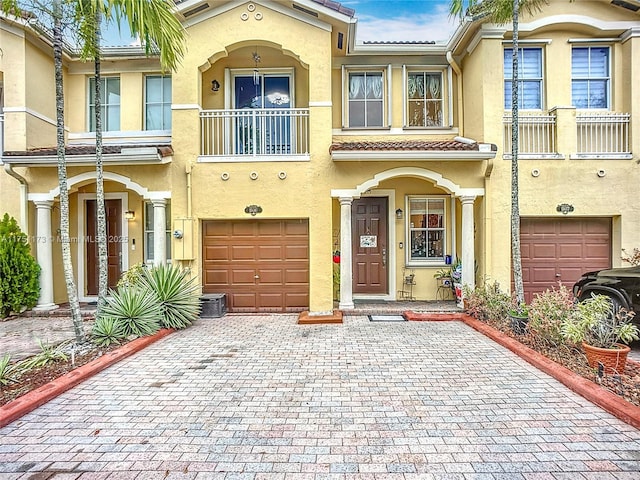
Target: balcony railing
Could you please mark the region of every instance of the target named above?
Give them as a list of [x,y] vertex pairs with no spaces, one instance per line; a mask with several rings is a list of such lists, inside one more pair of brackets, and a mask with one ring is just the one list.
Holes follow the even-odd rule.
[[[558,157],[556,145],[556,116],[551,114],[529,114],[518,116],[518,129],[519,133],[518,140],[518,152],[521,157],[534,156],[537,158],[544,157],[550,157],[554,158]],[[512,116],[508,114],[503,115],[504,133],[504,157],[511,157],[512,147]]]
[[577,131],[577,153],[579,157],[596,157],[600,156],[626,158],[631,156],[629,133],[630,115],[623,113],[599,113],[595,114],[579,113],[576,115]]
[[306,158],[309,154],[309,109],[244,109],[240,110],[208,110],[200,112],[201,126],[201,157],[232,157],[236,159],[247,159],[257,157],[283,157],[290,159]]

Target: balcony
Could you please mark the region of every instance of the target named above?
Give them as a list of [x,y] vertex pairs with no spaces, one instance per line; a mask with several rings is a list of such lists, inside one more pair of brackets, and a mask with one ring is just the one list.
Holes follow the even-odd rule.
[[[602,113],[584,113],[568,114],[575,112],[574,108],[557,108],[547,113],[527,113],[519,116],[519,158],[552,158],[563,158],[568,155],[572,159],[632,159],[630,137],[630,115],[625,113],[606,112]],[[503,117],[504,145],[503,158],[511,158],[512,134],[511,115],[506,113]],[[571,135],[572,130],[575,134]]]
[[206,162],[235,161],[288,161],[309,160],[309,109],[302,108],[288,109],[262,108],[260,109],[223,110],[205,110],[200,112],[201,140],[199,161]]
[[629,135],[630,115],[621,113],[603,113],[594,114],[580,113],[576,115],[577,133],[577,158],[612,158],[625,159],[632,158]]

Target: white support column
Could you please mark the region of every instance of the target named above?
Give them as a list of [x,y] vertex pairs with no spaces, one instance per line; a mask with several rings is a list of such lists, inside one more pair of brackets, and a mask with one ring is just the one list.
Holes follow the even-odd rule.
[[351,209],[353,198],[349,197],[340,197],[341,218],[340,257],[340,296],[339,309],[354,309],[352,287],[352,241],[351,218]]
[[52,245],[53,241],[51,223],[51,208],[54,202],[50,200],[40,200],[34,202],[37,214],[36,238],[36,254],[38,263],[41,268],[39,279],[40,291],[40,296],[34,310],[43,311],[52,310],[59,307],[54,302]]
[[461,234],[462,256],[462,286],[467,285],[470,289],[475,289],[475,252],[474,229],[474,206],[475,196],[461,196],[460,200],[462,207],[462,230]]
[[154,265],[166,264],[167,259],[166,252],[166,206],[167,202],[166,199],[153,199],[152,202],[154,210]]

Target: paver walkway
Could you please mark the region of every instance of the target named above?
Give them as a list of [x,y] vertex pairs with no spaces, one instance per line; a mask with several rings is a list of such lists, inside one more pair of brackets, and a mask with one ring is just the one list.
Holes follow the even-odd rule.
[[315,480],[330,479],[635,479],[640,478],[640,431],[618,420],[460,322],[370,322],[366,316],[347,317],[342,325],[297,325],[295,315],[252,316],[230,315],[220,319],[200,320],[191,328],[173,334],[90,379],[0,431],[0,479],[145,479],[150,478]]

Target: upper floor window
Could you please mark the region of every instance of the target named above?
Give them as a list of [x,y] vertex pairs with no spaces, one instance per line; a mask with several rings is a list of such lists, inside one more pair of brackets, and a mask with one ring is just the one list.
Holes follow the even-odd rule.
[[[542,49],[538,47],[529,47],[527,48],[520,48],[518,54],[518,107],[524,109],[542,109]],[[504,109],[511,109],[512,105],[512,91],[513,69],[512,58],[513,52],[513,48],[504,48]]]
[[407,125],[411,127],[420,127],[443,126],[443,100],[442,77],[442,73],[426,72],[408,72],[407,77]]
[[370,72],[350,72],[348,76],[348,123],[349,127],[380,127],[384,126],[384,79],[382,71],[372,71]]
[[572,52],[572,103],[576,108],[595,109],[603,109],[609,107],[610,66],[610,51],[608,47],[573,47]]
[[[100,98],[102,127],[103,131],[120,131],[120,77],[101,77],[101,94]],[[89,86],[89,130],[93,132],[96,130],[95,107],[94,95],[95,89],[95,79],[90,77]]]
[[446,247],[445,240],[446,223],[445,208],[445,199],[441,197],[410,197],[408,204],[409,237],[407,241],[410,246],[408,262],[413,264],[426,262],[444,263]]
[[172,80],[170,76],[153,75],[145,76],[145,130],[171,130],[171,110],[172,88]]

